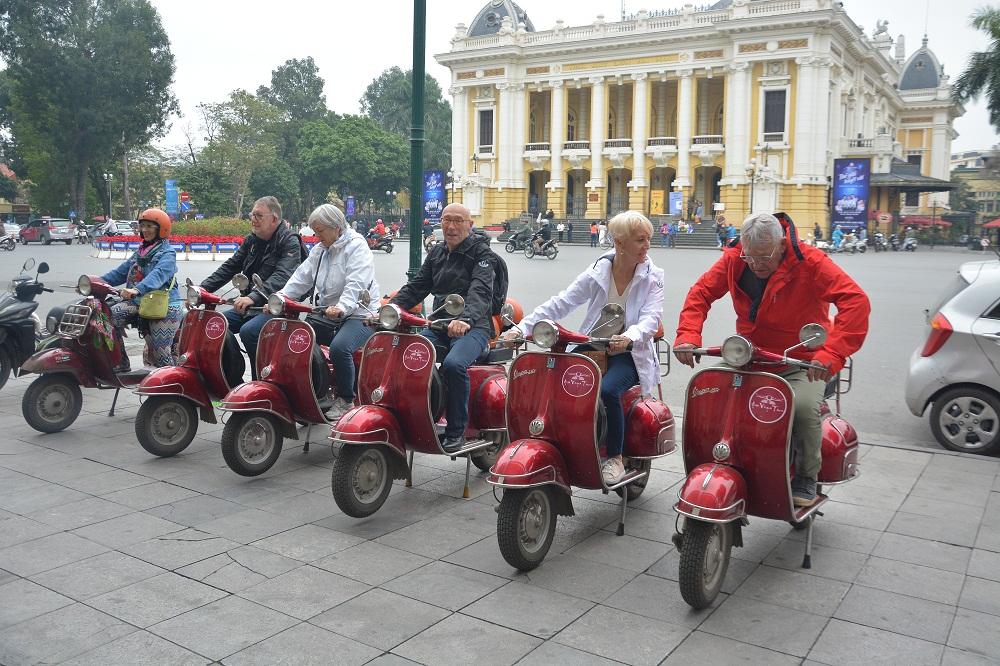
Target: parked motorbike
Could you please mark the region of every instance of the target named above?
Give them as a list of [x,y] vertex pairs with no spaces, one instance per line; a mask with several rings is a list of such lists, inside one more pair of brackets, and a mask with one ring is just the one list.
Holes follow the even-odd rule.
[[[256,355],[257,380],[240,384],[226,393],[219,406],[220,411],[231,412],[222,434],[222,452],[227,465],[236,473],[245,476],[257,476],[271,468],[280,454],[284,438],[298,439],[297,423],[308,425],[303,452],[308,452],[312,425],[333,425],[324,413],[333,404],[334,370],[328,359],[328,348],[317,344],[314,330],[308,322],[299,320],[299,314],[322,314],[325,308],[299,303],[272,293],[265,308],[274,317],[262,327]],[[265,294],[262,280],[255,274],[253,280],[256,290]],[[354,353],[355,367],[361,361],[361,349]],[[370,302],[370,296],[362,293],[362,302],[366,307]]]
[[918,238],[911,236],[904,239],[902,247],[903,251],[912,252],[916,252],[918,245]]
[[118,396],[121,389],[134,387],[149,373],[150,369],[131,370],[129,359],[124,347],[125,330],[112,325],[108,298],[118,296],[118,290],[96,276],[81,275],[75,289],[84,298],[77,303],[67,306],[58,326],[59,344],[37,352],[22,364],[21,373],[36,373],[40,375],[29,386],[22,399],[22,412],[27,423],[40,432],[51,433],[63,430],[76,421],[82,406],[82,388],[115,389],[115,394],[108,416],[114,416]]
[[643,397],[639,385],[632,388],[621,397],[626,419],[624,447],[625,475],[615,485],[605,485],[601,472],[602,450],[606,426],[605,410],[600,400],[601,367],[589,355],[566,351],[568,345],[586,345],[597,351],[606,350],[611,335],[624,327],[604,328],[612,321],[624,322],[624,311],[617,304],[609,304],[595,329],[608,337],[597,337],[570,331],[547,319],[535,324],[530,339],[544,351],[520,353],[511,365],[507,394],[507,424],[510,443],[499,452],[496,464],[491,468],[486,482],[504,489],[498,512],[497,535],[501,554],[510,565],[525,572],[540,565],[552,543],[558,515],[573,516],[572,487],[618,493],[621,497],[621,517],[616,534],[623,535],[627,502],[639,499],[649,480],[652,459],[670,454],[675,448],[673,415],[661,398]]
[[509,238],[505,246],[505,251],[508,253],[513,253],[516,251],[523,251],[528,244],[531,236],[530,232],[527,230],[523,230],[516,233]]
[[[215,311],[218,305],[230,305],[236,299],[210,293],[187,278],[186,303],[189,309],[181,325],[177,365],[155,369],[139,383],[133,392],[146,397],[137,412],[135,430],[138,441],[147,452],[160,457],[174,456],[186,449],[197,433],[199,420],[212,424],[218,423],[212,401],[220,400],[242,382],[246,365],[242,351],[230,329],[226,317]],[[234,288],[243,292],[249,285],[249,279],[241,273],[234,276],[232,283]]]
[[43,292],[52,293],[52,289],[46,288],[38,279],[38,275],[48,273],[49,267],[45,262],[40,263],[34,278],[26,272],[35,265],[35,260],[30,258],[23,264],[20,275],[11,281],[9,292],[0,297],[0,389],[4,386],[13,371],[16,375],[21,364],[35,352],[37,343],[42,333],[41,323],[35,311],[39,305],[34,299]]
[[889,236],[889,245],[893,251],[900,251],[900,244],[898,234],[894,233]]
[[78,225],[76,231],[76,238],[78,244],[86,244],[90,242],[90,236],[87,227],[83,225]]
[[16,241],[14,236],[4,236],[0,237],[0,249],[7,251],[13,251],[16,247]]
[[554,260],[558,254],[559,250],[558,245],[555,239],[551,239],[536,246],[534,240],[528,242],[524,249],[524,255],[531,260],[536,254],[544,256],[550,260]]
[[803,568],[811,568],[812,531],[815,518],[829,498],[821,492],[824,486],[846,483],[859,475],[857,433],[840,415],[840,397],[851,388],[851,363],[843,380],[839,376],[828,384],[826,398],[836,395],[835,411],[831,413],[825,402],[822,407],[822,468],[818,475],[817,500],[809,506],[795,507],[790,484],[793,467],[791,433],[794,398],[789,384],[773,371],[789,367],[811,368],[811,364],[788,356],[796,348],[816,349],[825,342],[827,331],[818,324],[806,324],[799,333],[800,343],[779,355],[756,348],[746,338],[737,335],[727,338],[722,346],[691,350],[697,355],[721,357],[727,365],[704,368],[690,379],[686,393],[683,439],[686,477],[674,508],[683,518],[683,529],[672,538],[680,554],[679,583],[683,599],[696,610],[708,607],[714,601],[725,579],[732,546],[742,546],[742,527],[748,524],[750,516],[787,521],[797,529],[807,530]]
[[889,245],[886,240],[884,234],[880,232],[876,232],[873,236],[873,245],[875,252],[889,251]]
[[[358,407],[344,414],[334,427],[331,439],[342,446],[333,467],[331,484],[334,498],[339,508],[350,517],[361,518],[375,513],[387,499],[394,479],[406,479],[406,485],[411,487],[414,452],[466,458],[466,476],[463,497],[469,498],[469,478],[472,464],[482,471],[489,470],[501,445],[506,441],[505,406],[506,373],[502,363],[512,358],[514,350],[503,348],[489,350],[469,368],[470,392],[469,423],[465,433],[467,444],[459,451],[447,452],[440,446],[444,427],[441,422],[446,406],[446,388],[436,367],[437,353],[433,342],[415,331],[427,327],[441,330],[464,311],[465,303],[461,296],[453,294],[447,297],[442,306],[424,318],[391,304],[381,307],[378,314],[379,331],[366,342],[358,380]],[[443,310],[450,318],[429,320]]]
[[380,235],[370,230],[366,236],[366,240],[370,249],[375,250],[382,250],[388,254],[392,252],[393,248],[393,237],[391,233],[387,233],[383,235]]

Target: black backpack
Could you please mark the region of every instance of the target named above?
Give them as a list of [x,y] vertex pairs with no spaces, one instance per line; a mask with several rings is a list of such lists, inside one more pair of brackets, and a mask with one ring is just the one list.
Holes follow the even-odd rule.
[[[494,270],[494,279],[490,315],[499,315],[502,308],[506,301],[509,284],[509,278],[508,269],[504,259],[487,246],[484,246],[488,261],[492,263]],[[468,268],[471,274],[475,263],[482,260],[483,255],[480,253],[478,256],[470,257],[471,262]]]

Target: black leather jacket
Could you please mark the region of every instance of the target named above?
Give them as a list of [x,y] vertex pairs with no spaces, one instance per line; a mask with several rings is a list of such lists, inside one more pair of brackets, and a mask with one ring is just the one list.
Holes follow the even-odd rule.
[[[472,328],[483,330],[490,338],[494,334],[491,312],[494,272],[488,238],[474,231],[453,251],[449,251],[446,242],[438,243],[429,252],[416,276],[403,286],[391,301],[404,309],[408,309],[421,302],[429,293],[434,295],[432,310],[440,307],[447,295],[453,293],[463,296],[466,303],[464,312],[456,319],[467,322]],[[443,311],[433,318],[449,317]]]
[[[250,278],[255,273],[261,277],[268,292],[273,293],[281,289],[301,262],[300,243],[299,237],[283,224],[279,224],[275,232],[267,242],[252,233],[248,234],[235,254],[224,262],[216,271],[201,283],[202,287],[212,293],[231,280],[235,274],[242,272]],[[250,297],[258,307],[266,302],[266,297],[253,290],[252,285],[241,295]]]

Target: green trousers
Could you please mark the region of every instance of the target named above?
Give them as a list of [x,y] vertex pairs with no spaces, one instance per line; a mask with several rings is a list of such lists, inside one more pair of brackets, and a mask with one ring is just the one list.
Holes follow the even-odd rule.
[[807,371],[803,369],[793,369],[781,375],[791,386],[795,400],[792,428],[792,442],[796,456],[796,472],[800,475],[816,479],[822,465],[822,419],[820,413],[820,406],[823,399],[826,382],[819,380],[810,382],[807,378]]

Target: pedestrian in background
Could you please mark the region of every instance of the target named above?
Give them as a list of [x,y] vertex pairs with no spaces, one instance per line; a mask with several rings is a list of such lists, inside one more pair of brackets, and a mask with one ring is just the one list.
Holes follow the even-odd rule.
[[598,226],[596,222],[592,222],[590,226],[590,247],[597,247],[598,243],[599,235]]
[[560,222],[556,227],[558,235],[558,242],[562,243],[565,230],[565,225]]
[[668,222],[664,222],[660,228],[660,247],[667,247],[668,243],[668,239],[670,232],[670,225]]
[[677,222],[675,221],[670,223],[668,230],[668,248],[675,248],[675,243],[677,231]]
[[566,223],[567,242],[572,243],[573,241],[573,223]]

